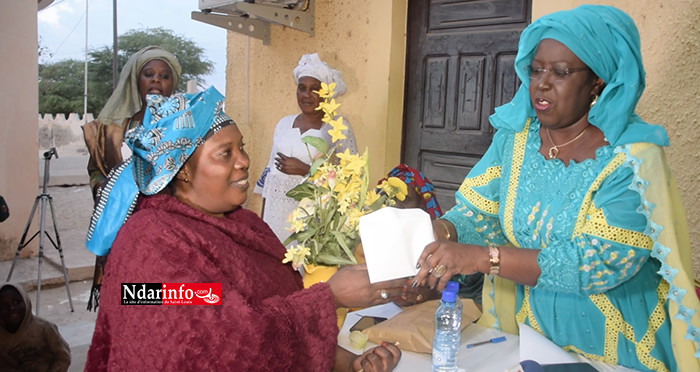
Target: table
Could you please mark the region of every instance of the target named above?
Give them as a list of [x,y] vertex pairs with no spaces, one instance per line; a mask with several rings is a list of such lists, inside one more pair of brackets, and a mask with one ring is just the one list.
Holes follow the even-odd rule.
[[[518,365],[519,361],[519,336],[505,333],[491,328],[487,328],[476,324],[471,324],[462,331],[460,349],[458,355],[458,365],[461,370],[477,372],[497,372],[504,371]],[[349,329],[362,315],[375,316],[381,316],[389,318],[401,311],[399,307],[391,303],[369,308],[354,312],[348,313],[344,323],[338,335],[338,344],[348,350],[356,354],[361,354],[364,350],[353,348],[349,343]],[[432,370],[431,355],[402,350],[402,357],[395,369],[398,372],[423,372]],[[486,340],[501,336],[506,336],[506,341],[495,344],[487,344],[469,349],[465,348],[467,344]],[[367,349],[377,345],[368,342]]]
[[[521,360],[529,359],[538,361],[542,364],[583,362],[593,365],[599,372],[634,372],[634,370],[620,366],[610,365],[603,362],[590,360],[580,355],[573,353],[568,353],[543,336],[526,326],[520,325],[520,336],[502,332],[492,328],[485,327],[472,323],[465,328],[461,335],[461,343],[458,355],[458,366],[460,371],[479,372],[488,372],[517,371]],[[348,313],[338,335],[338,345],[356,354],[361,354],[364,350],[354,348],[350,345],[349,336],[349,328],[363,316],[376,316],[390,318],[403,311],[400,307],[392,303],[388,303]],[[401,372],[423,372],[432,370],[432,359],[431,355],[402,350],[402,357],[394,371]],[[506,341],[494,344],[485,344],[469,349],[465,348],[467,344],[488,340],[499,336],[506,336]],[[366,348],[377,346],[369,341]],[[520,347],[521,335],[524,346]]]

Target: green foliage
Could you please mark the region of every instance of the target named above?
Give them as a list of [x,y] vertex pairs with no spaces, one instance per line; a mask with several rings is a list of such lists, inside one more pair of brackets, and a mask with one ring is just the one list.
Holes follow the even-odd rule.
[[[39,112],[55,114],[62,113],[83,112],[84,70],[84,62],[73,60],[64,60],[48,65],[39,65]],[[94,102],[88,101],[88,110],[94,109]],[[90,103],[93,103],[92,108]]]
[[319,152],[324,154],[328,152],[329,146],[328,144],[323,138],[311,136],[304,136],[306,137],[302,137],[301,141],[316,148]]
[[[316,188],[313,184],[307,183],[302,183],[285,194],[287,196],[296,200],[301,200],[305,198],[310,198],[314,197]],[[323,191],[327,192],[331,191],[324,188]]]
[[[118,36],[118,64],[120,72],[131,54],[149,45],[158,45],[174,54],[182,66],[182,74],[175,92],[185,92],[187,81],[195,80],[201,88],[205,82],[203,77],[213,72],[213,63],[204,57],[204,50],[186,37],[174,34],[173,31],[161,28],[149,28],[151,29],[132,30]],[[39,113],[58,113],[83,112],[84,66],[84,62],[76,60],[65,60],[57,62],[39,65]],[[113,89],[112,62],[113,48],[105,46],[88,52],[88,111],[97,116],[111,94]]]

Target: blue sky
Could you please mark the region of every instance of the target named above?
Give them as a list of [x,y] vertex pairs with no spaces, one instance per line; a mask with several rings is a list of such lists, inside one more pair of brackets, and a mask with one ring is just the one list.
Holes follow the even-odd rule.
[[[38,13],[38,32],[40,46],[44,47],[50,56],[40,58],[40,63],[54,62],[65,59],[85,60],[86,33],[85,15],[87,2],[87,42],[88,50],[112,45],[113,21],[112,0],[55,0],[52,4]],[[198,11],[198,0],[117,0],[117,33],[120,35],[132,29],[143,29],[160,27],[173,30],[174,34],[191,40],[204,49],[205,57],[214,63],[214,72],[205,78],[208,85],[214,85],[219,91],[224,92],[225,82],[226,30],[191,19],[191,11]]]

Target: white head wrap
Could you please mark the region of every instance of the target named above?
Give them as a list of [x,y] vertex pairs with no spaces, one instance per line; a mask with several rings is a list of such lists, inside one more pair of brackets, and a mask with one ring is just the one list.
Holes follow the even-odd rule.
[[300,77],[312,77],[327,84],[334,83],[336,84],[334,97],[337,97],[343,94],[346,90],[346,86],[342,78],[341,72],[332,68],[320,59],[317,53],[311,54],[304,54],[299,61],[298,65],[294,68],[293,73],[296,83],[298,84]]

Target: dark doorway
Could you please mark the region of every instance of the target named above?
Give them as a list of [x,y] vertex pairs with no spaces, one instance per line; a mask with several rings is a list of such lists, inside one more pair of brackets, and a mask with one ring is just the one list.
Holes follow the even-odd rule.
[[408,11],[406,89],[404,109],[404,139],[402,147],[402,158],[405,163],[420,170],[434,183],[438,200],[444,212],[454,205],[454,194],[473,165],[481,158],[491,142],[493,131],[487,120],[494,108],[509,101],[516,92],[519,82],[513,68],[520,33],[529,23],[531,16],[531,0],[477,0],[465,1],[443,0],[409,0]]

